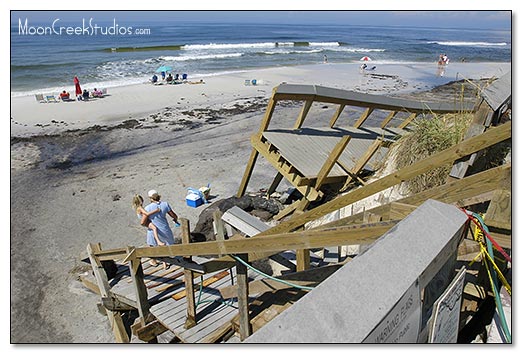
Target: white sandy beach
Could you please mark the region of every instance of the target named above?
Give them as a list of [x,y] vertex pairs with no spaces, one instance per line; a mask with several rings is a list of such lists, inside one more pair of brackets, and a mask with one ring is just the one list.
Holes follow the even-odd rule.
[[[137,119],[166,107],[172,107],[178,110],[183,110],[200,107],[223,107],[240,97],[270,96],[272,88],[283,82],[299,84],[313,84],[377,94],[395,94],[399,92],[426,90],[451,81],[467,78],[498,77],[510,70],[510,64],[494,63],[452,63],[448,65],[442,77],[437,75],[438,68],[436,64],[381,64],[371,61],[368,66],[376,65],[377,69],[364,75],[359,72],[359,64],[321,64],[304,66],[275,68],[204,78],[205,84],[189,85],[154,85],[146,83],[121,87],[109,88],[109,95],[101,99],[93,99],[87,102],[62,102],[55,104],[39,104],[33,96],[17,97],[11,98],[11,136],[18,136],[40,134],[51,134],[70,129],[80,129],[97,124],[103,125],[116,123],[129,119]],[[257,86],[245,86],[245,80],[256,79],[262,83]],[[82,88],[93,89],[92,84],[81,82]],[[75,96],[71,78],[71,87],[63,87]],[[41,92],[46,94],[58,96],[59,92]],[[382,75],[376,79],[371,74]]]
[[[283,82],[320,85],[377,94],[424,91],[457,79],[475,79],[503,75],[511,69],[510,63],[450,63],[442,77],[437,76],[437,64],[396,65],[375,63],[377,75],[364,75],[359,72],[359,64],[327,64],[259,70],[231,75],[204,78],[205,84],[153,85],[147,83],[109,89],[107,97],[84,102],[38,103],[33,96],[11,98],[11,339],[18,342],[85,343],[103,343],[114,342],[107,320],[95,309],[100,297],[83,288],[76,278],[81,271],[79,257],[89,242],[101,242],[103,249],[145,244],[145,229],[139,226],[129,201],[136,192],[146,196],[147,190],[154,188],[171,204],[180,217],[188,218],[193,226],[204,207],[192,208],[184,204],[188,186],[198,188],[210,183],[215,200],[232,196],[237,192],[251,149],[249,138],[258,128],[273,87]],[[248,189],[266,188],[275,175],[275,170],[259,159]],[[275,116],[272,124],[292,124],[301,107],[289,106]],[[309,124],[318,124],[317,119],[332,115],[334,108],[329,106],[310,112]],[[131,119],[135,121],[114,129],[92,128],[96,126],[114,126]],[[247,79],[262,80],[259,86],[244,86]],[[89,83],[82,83],[82,87],[91,89]],[[19,215],[31,216],[22,220]]]

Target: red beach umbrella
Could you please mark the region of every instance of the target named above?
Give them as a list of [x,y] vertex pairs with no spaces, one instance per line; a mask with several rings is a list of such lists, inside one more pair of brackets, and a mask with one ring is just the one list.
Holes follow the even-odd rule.
[[75,91],[76,95],[81,95],[82,93],[82,91],[80,85],[79,80],[77,76],[75,76],[73,82],[74,80],[75,87]]
[[362,57],[360,60],[363,61],[371,61],[371,58],[367,56]]

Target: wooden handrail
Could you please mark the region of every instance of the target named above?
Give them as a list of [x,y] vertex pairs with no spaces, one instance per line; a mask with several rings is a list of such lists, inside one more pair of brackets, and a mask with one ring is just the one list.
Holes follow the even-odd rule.
[[309,101],[338,104],[350,106],[366,107],[394,111],[406,111],[411,113],[418,112],[451,113],[461,111],[472,111],[475,105],[465,102],[454,103],[438,102],[426,102],[409,100],[385,96],[368,94],[345,90],[315,85],[307,85],[281,84],[275,88],[273,95],[273,99],[277,101],[284,100],[290,100]]

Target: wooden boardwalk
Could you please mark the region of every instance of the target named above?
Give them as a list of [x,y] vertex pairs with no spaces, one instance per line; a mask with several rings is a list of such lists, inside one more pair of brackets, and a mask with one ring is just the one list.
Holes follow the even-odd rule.
[[[222,299],[219,289],[236,283],[235,267],[227,270],[204,274],[199,278],[195,272],[194,291],[197,306],[196,311],[197,325],[187,330],[184,326],[187,315],[187,300],[184,294],[185,289],[183,267],[172,265],[165,271],[160,264],[154,267],[149,264],[148,260],[143,260],[142,264],[148,301],[151,306],[150,313],[179,340],[185,343],[214,343],[233,327],[231,320],[238,314],[237,297],[226,301]],[[118,271],[115,277],[109,281],[111,293],[118,301],[133,308],[137,308],[137,304],[135,286],[130,275],[129,268],[126,264],[117,263]],[[82,277],[83,284],[91,284],[90,288],[97,282],[93,275],[89,275]],[[249,282],[262,278],[257,273],[249,271]],[[196,262],[208,261],[207,258],[193,257]],[[201,277],[204,285],[200,287]]]

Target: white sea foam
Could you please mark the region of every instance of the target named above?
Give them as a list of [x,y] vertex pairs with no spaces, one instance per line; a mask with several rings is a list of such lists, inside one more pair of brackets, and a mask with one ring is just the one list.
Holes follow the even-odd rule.
[[310,42],[309,45],[312,46],[328,47],[332,46],[336,47],[341,45],[337,42]]
[[338,47],[340,48],[329,49],[333,51],[344,52],[364,53],[367,52],[383,52],[387,51],[385,49],[377,48],[360,48],[354,47],[356,48],[344,47]]
[[435,44],[447,46],[474,46],[478,47],[499,46],[506,46],[509,44],[505,42],[476,42],[454,41],[429,41],[428,44]]
[[200,55],[196,55],[188,56],[190,55],[174,56],[162,56],[158,57],[162,60],[167,61],[184,61],[199,60],[218,59],[233,58],[240,57],[244,54],[242,53],[227,53],[223,54],[216,54]]
[[197,50],[218,49],[224,49],[247,48],[268,48],[277,46],[274,42],[265,42],[263,43],[218,43],[200,44],[186,45],[182,46],[182,49],[187,50]]

